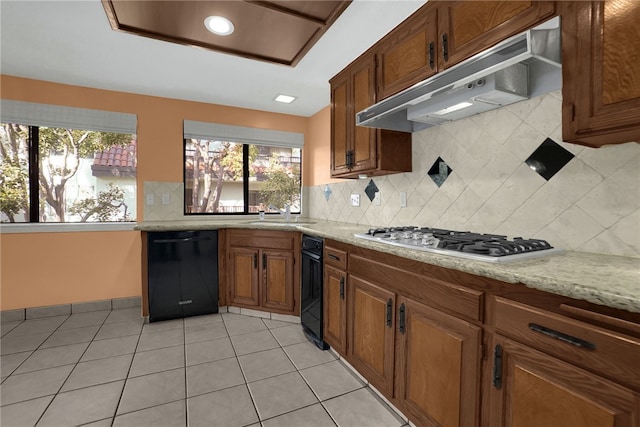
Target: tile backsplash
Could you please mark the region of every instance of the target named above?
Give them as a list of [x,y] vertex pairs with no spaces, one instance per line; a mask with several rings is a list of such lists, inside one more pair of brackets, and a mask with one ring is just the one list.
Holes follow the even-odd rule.
[[[636,257],[640,257],[640,144],[634,143],[607,146],[595,149],[561,142],[561,93],[559,91],[465,119],[427,129],[413,134],[413,172],[373,178],[382,198],[378,207],[363,195],[370,180],[351,180],[329,185],[331,193],[327,201],[325,184],[303,188],[304,216],[322,219],[361,224],[365,226],[414,225],[546,239],[554,246],[572,250]],[[524,162],[549,137],[575,156],[547,181]],[[439,187],[428,173],[439,158],[452,170]],[[352,207],[349,202],[351,194],[360,194],[360,206]],[[400,193],[406,193],[406,207],[400,207]]]

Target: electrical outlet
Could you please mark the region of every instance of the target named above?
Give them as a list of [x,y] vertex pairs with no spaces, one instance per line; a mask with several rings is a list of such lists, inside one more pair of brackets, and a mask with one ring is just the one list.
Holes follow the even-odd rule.
[[377,206],[380,206],[381,204],[381,196],[380,191],[376,191],[374,194],[373,204]]
[[162,195],[162,204],[165,205],[169,205],[170,201],[170,195],[165,193],[163,194]]
[[154,198],[154,194],[147,194],[146,197],[146,204],[150,206],[153,205],[154,205],[155,202]]
[[400,207],[403,208],[407,207],[407,193],[405,192],[400,192]]
[[351,206],[358,207],[360,204],[360,195],[358,194],[351,194]]

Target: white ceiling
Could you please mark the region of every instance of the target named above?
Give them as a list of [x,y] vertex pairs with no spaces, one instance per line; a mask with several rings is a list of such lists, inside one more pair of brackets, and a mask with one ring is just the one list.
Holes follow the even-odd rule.
[[[422,5],[425,0],[355,0],[299,63],[294,68],[265,63],[197,48],[184,46],[113,31],[99,0],[61,1],[0,0],[0,70],[2,74],[89,87],[241,107],[310,117],[330,103],[329,79]],[[278,103],[272,100],[279,93],[298,96],[292,104]]]

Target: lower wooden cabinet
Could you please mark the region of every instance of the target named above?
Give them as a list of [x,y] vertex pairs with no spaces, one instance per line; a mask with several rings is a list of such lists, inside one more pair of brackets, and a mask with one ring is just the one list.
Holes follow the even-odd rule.
[[390,395],[393,391],[394,357],[394,318],[395,294],[381,287],[368,282],[354,276],[350,276],[348,290],[347,313],[348,331],[348,360],[359,371],[379,390]]
[[299,233],[278,231],[252,230],[227,230],[226,240],[227,254],[227,284],[229,305],[292,315],[299,315],[300,275],[295,273],[296,259],[300,251]]
[[324,270],[323,301],[323,331],[324,341],[329,344],[338,354],[345,356],[347,347],[346,302],[346,296],[347,276],[346,272],[325,264]]
[[330,241],[332,258],[325,251],[324,336],[352,366],[418,427],[640,427],[640,316],[633,313],[621,312],[512,284],[495,281],[366,249]]
[[637,427],[640,423],[640,395],[610,381],[543,353],[498,336],[494,342],[494,357],[493,384],[490,395],[490,426],[495,427],[544,427],[551,426],[574,427]]
[[470,427],[479,425],[480,365],[481,328],[404,297],[399,297],[397,301],[398,305],[398,316],[396,350],[395,398],[399,400],[407,415],[418,425],[445,427],[450,426]]

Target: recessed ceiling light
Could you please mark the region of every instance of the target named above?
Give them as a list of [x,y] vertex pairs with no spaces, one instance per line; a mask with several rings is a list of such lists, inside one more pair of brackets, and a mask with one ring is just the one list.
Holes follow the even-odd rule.
[[293,102],[296,98],[297,97],[286,95],[280,94],[275,98],[275,102],[276,101],[284,103],[289,103]]
[[234,26],[232,22],[228,19],[220,16],[210,16],[204,19],[204,24],[207,29],[214,34],[224,36],[232,34],[234,31]]

